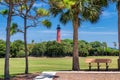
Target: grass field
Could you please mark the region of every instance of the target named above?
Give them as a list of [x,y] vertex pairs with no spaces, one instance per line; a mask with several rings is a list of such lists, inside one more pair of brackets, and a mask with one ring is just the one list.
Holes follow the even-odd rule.
[[[58,58],[46,58],[36,57],[38,58],[34,57],[29,57],[29,73],[39,72],[46,71],[54,71],[58,70],[56,71],[67,70],[71,70],[72,66],[72,57]],[[10,58],[10,74],[13,75],[24,73],[25,65],[25,59],[23,58]],[[117,68],[117,61],[118,57],[116,56],[117,57],[110,56],[106,56],[102,57],[98,56],[93,56],[91,57],[80,57],[80,68],[83,69],[88,69],[88,64],[85,63],[85,59],[88,58],[107,58],[112,59],[112,63],[110,63],[110,68]],[[0,78],[3,77],[4,71],[4,58],[1,58],[0,61]],[[93,68],[96,68],[96,66],[94,63]],[[101,64],[103,65],[103,68],[105,68],[105,64]]]

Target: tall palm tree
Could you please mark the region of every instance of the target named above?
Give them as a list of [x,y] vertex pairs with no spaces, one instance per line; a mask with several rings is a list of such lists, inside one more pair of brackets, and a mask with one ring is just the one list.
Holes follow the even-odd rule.
[[67,22],[71,21],[73,25],[73,44],[74,42],[73,49],[73,61],[72,70],[78,71],[79,69],[80,71],[79,64],[78,48],[78,27],[79,27],[81,22],[85,20],[87,20],[88,22],[88,20],[93,23],[97,21],[98,20],[101,13],[102,9],[103,6],[107,6],[108,2],[107,4],[107,0],[61,0],[63,1],[57,0],[49,0],[50,5],[50,9],[53,15],[56,16],[58,14],[60,14],[60,22],[64,24],[69,23]]
[[118,65],[118,70],[120,70],[120,0],[112,0],[113,2],[117,2],[118,15],[118,46],[119,52]]
[[118,9],[118,44],[119,52],[118,65],[118,70],[120,70],[120,0],[118,0],[117,4],[118,3],[117,5]]
[[5,80],[10,80],[9,71],[9,61],[10,47],[10,28],[12,16],[12,12],[13,6],[12,0],[9,0],[9,9],[7,21],[7,28],[6,41],[6,50],[5,63],[5,67],[4,70],[5,68],[4,73]]

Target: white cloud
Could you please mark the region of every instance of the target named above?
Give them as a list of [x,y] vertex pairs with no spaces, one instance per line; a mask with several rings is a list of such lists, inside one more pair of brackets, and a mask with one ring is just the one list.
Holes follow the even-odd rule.
[[43,30],[45,31],[40,31],[38,32],[45,33],[49,33],[47,34],[56,33],[56,31],[54,30]]
[[115,12],[103,11],[102,14],[103,17],[114,17],[112,16],[117,15],[117,12]]
[[[82,34],[90,34],[97,35],[95,34],[108,35],[117,35],[117,32],[97,32],[85,31],[80,31],[77,33]],[[69,34],[70,35],[74,33],[71,31],[62,31],[60,32],[64,35],[68,35]],[[105,28],[103,27],[97,27],[100,28]]]
[[106,27],[92,27],[98,29],[102,29]]
[[78,33],[80,34],[84,34],[97,35],[117,35],[117,32],[90,32],[82,31]]
[[87,26],[83,26],[80,28],[84,28],[87,29],[85,28],[90,29],[102,29],[106,28],[102,26],[98,26],[92,27],[88,25]]
[[89,27],[89,29],[104,29],[106,27]]
[[[117,32],[96,32],[84,31],[79,31],[78,34],[84,34],[97,35],[117,35]],[[44,34],[44,33],[48,34],[52,34],[52,33],[56,34],[56,30],[46,30],[42,31],[39,31],[39,32]],[[61,31],[61,35],[64,36],[72,35],[74,33],[71,31]],[[105,28],[103,27],[96,27],[99,28]]]
[[[86,31],[79,31],[78,34],[84,34],[97,35],[117,35],[119,33],[115,32],[92,32],[88,31],[90,32]],[[65,35],[72,35],[73,33],[74,32],[67,31],[65,32],[64,30],[62,34]]]

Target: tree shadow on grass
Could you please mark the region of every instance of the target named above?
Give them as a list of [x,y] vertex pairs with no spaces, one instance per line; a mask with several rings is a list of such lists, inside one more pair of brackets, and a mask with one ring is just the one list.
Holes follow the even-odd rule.
[[[22,73],[14,74],[10,74],[10,80],[33,80],[33,78],[34,78],[39,75],[40,75],[40,72],[35,72],[37,73],[32,73],[26,74]],[[0,80],[4,80],[4,75],[0,75]]]
[[4,80],[4,75],[0,75],[0,80]]
[[25,73],[17,74],[12,74],[11,79],[12,80],[27,80],[27,79],[31,80],[37,76],[41,74],[37,72],[38,73],[34,73],[24,74]]

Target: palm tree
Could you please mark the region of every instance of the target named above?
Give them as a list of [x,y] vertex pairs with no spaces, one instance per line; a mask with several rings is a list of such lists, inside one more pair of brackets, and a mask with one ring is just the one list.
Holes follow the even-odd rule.
[[120,70],[120,0],[118,0],[117,4],[118,2],[117,8],[118,6],[118,41],[119,45],[118,46],[119,50],[119,54],[118,63],[118,70]]
[[93,23],[97,21],[98,20],[102,10],[101,10],[103,6],[107,6],[107,0],[61,0],[63,1],[55,0],[49,0],[50,5],[50,9],[53,15],[56,16],[58,14],[60,14],[60,22],[64,24],[69,23],[67,22],[71,21],[73,25],[73,44],[74,42],[73,49],[73,61],[72,70],[78,71],[79,69],[80,71],[79,64],[78,48],[78,27],[79,27],[81,22],[85,20],[87,20],[88,22],[88,20]]
[[120,0],[112,0],[113,2],[117,2],[118,15],[118,46],[119,52],[118,65],[118,70],[120,70]]

